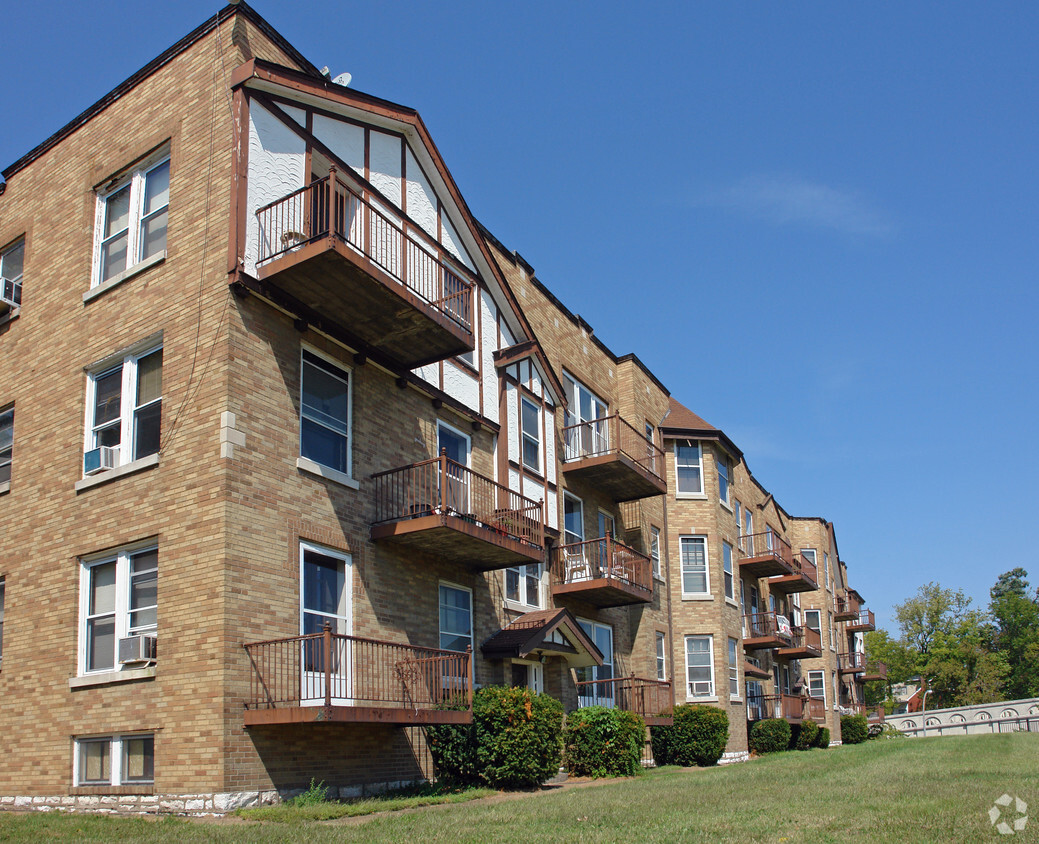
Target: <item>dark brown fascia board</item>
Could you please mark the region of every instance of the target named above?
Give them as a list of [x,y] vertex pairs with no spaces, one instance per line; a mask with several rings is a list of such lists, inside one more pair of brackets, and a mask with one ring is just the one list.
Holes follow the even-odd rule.
[[253,78],[289,88],[347,106],[357,108],[384,118],[407,124],[415,130],[419,140],[427,149],[439,175],[460,212],[463,220],[492,273],[515,319],[526,338],[537,338],[510,287],[488,248],[478,223],[468,206],[424,122],[416,110],[333,83],[318,75],[308,74],[260,59],[254,58],[238,69],[232,78],[232,88],[242,84]]
[[563,386],[556,375],[539,343],[535,338],[494,352],[493,356],[496,366],[502,367],[527,358],[534,358],[550,383],[550,387],[557,397],[557,404],[565,408],[568,404]]
[[167,64],[232,16],[241,13],[253,23],[308,74],[322,78],[319,70],[313,65],[248,4],[240,1],[228,4],[213,16],[125,80],[55,133],[2,171],[5,181],[9,179],[73,133],[144,80]]
[[857,589],[850,587],[847,588],[848,593],[852,594],[857,597],[860,604],[864,604],[865,600],[861,594]]
[[[742,452],[722,430],[713,428],[707,429],[679,428],[671,427],[661,424],[659,428],[664,438],[707,440],[719,442],[738,460],[746,461]],[[767,495],[767,490],[758,484]],[[753,479],[748,467],[748,475]]]

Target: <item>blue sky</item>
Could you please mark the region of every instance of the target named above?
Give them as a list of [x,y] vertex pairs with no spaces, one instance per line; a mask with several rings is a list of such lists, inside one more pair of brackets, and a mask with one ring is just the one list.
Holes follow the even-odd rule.
[[[682,402],[725,431],[742,447],[755,474],[792,513],[834,519],[842,557],[882,626],[891,622],[891,607],[930,580],[964,590],[983,606],[998,574],[1020,564],[1039,583],[1037,399],[1039,221],[1039,5],[1022,3],[522,3],[258,3],[255,7],[314,64],[353,73],[353,87],[419,109],[476,217],[535,267],[539,277],[617,353],[636,352]],[[116,0],[62,2],[7,7],[0,63],[6,117],[0,137],[0,168],[11,163],[219,8],[216,2],[145,4]]]

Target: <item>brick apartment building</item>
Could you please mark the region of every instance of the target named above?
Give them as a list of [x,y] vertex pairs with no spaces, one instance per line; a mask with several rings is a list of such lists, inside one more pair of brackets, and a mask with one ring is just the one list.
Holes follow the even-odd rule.
[[[559,697],[569,709],[589,703],[628,707],[664,723],[673,701],[710,701],[730,712],[732,760],[746,754],[748,713],[825,719],[839,737],[834,707],[861,703],[861,632],[872,618],[846,583],[831,524],[788,516],[750,474],[734,443],[677,402],[635,355],[616,356],[536,278],[531,267],[476,222],[416,111],[332,83],[243,2],[229,5],[5,171],[0,200],[0,519],[0,693],[3,697],[0,804],[219,811],[320,778],[346,792],[431,776],[422,725],[468,718],[437,705],[467,701],[475,684],[522,683]],[[795,713],[788,702],[800,677],[817,698]]]

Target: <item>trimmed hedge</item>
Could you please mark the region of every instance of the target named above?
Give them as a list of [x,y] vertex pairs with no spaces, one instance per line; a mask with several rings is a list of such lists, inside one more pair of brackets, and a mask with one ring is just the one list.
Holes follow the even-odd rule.
[[569,773],[578,776],[606,777],[619,776],[635,776],[641,773],[641,753],[645,735],[645,723],[639,715],[627,711],[596,706],[578,709],[567,716],[564,732],[565,762]]
[[728,714],[717,707],[695,704],[680,704],[674,708],[673,726],[655,726],[650,729],[654,759],[658,765],[667,764],[709,766],[716,764],[723,754],[728,736]]
[[868,734],[868,722],[866,716],[861,714],[854,715],[845,715],[841,717],[841,733],[842,743],[847,744],[854,744],[861,743],[867,740]]
[[828,749],[830,742],[830,733],[829,729],[825,727],[821,727],[818,732],[815,746],[822,749]]
[[820,729],[818,724],[811,720],[807,720],[799,724],[800,728],[797,732],[797,736],[795,748],[800,751],[810,750],[817,745]]
[[427,728],[427,739],[438,777],[453,784],[464,785],[483,783],[496,788],[526,788],[538,786],[558,773],[562,754],[562,734],[563,712],[562,704],[550,696],[519,687],[489,686],[476,691],[473,700],[473,723],[469,725],[435,725]]
[[749,739],[750,749],[760,754],[784,751],[789,748],[791,739],[791,731],[790,724],[784,719],[771,718],[758,721],[752,725]]

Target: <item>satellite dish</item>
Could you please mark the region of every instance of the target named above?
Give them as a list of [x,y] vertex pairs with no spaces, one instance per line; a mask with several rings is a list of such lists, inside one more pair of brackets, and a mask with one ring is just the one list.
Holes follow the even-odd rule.
[[335,84],[340,85],[344,87],[348,87],[352,79],[352,75],[349,73],[342,73],[337,76],[332,80]]

